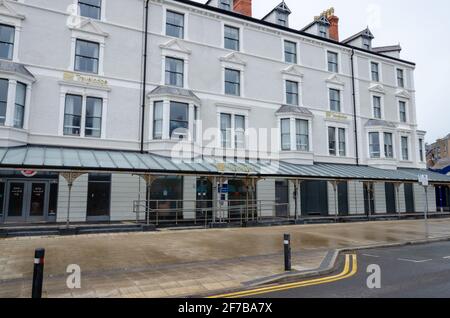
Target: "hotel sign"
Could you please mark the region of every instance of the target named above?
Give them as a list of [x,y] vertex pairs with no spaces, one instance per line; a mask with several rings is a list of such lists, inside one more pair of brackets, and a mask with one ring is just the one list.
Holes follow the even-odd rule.
[[223,173],[227,172],[240,173],[251,173],[256,172],[250,166],[234,164],[221,163],[217,163],[216,165],[217,171]]
[[75,73],[71,72],[64,72],[63,78],[65,81],[69,81],[78,82],[85,84],[98,86],[102,86],[106,87],[108,85],[108,81],[107,80],[96,77],[88,76]]
[[326,117],[330,119],[343,120],[347,120],[348,118],[348,117],[342,114],[333,112],[327,112],[326,115]]

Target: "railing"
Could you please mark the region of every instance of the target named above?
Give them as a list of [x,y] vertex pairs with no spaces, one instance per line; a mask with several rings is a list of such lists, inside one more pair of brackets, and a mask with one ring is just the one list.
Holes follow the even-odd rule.
[[156,225],[171,224],[177,225],[181,224],[200,225],[206,227],[211,223],[236,223],[242,226],[249,222],[260,222],[266,220],[292,220],[293,218],[289,204],[280,204],[273,201],[263,200],[235,200],[223,201],[201,200],[138,200],[133,202],[133,211],[136,215],[136,222],[143,222]]

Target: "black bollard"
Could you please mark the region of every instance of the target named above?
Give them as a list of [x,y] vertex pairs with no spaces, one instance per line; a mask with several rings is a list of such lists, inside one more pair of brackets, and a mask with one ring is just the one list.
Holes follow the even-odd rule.
[[33,277],[32,294],[32,298],[42,298],[43,272],[44,274],[44,263],[45,249],[41,248],[35,250],[34,267]]
[[284,234],[284,255],[285,271],[291,271],[291,243],[290,234]]

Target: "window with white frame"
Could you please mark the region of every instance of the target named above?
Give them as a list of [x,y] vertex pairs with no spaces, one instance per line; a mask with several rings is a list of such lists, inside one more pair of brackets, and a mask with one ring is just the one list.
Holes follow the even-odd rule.
[[331,72],[337,73],[339,72],[338,57],[338,53],[329,51],[327,53],[328,67],[328,71]]
[[299,105],[299,86],[298,82],[287,80],[285,81],[286,89],[286,103],[289,105],[295,105],[295,106]]
[[288,26],[288,17],[287,13],[281,11],[277,11],[276,13],[277,23],[278,25],[286,27]]
[[[70,94],[66,94],[65,99],[64,122],[64,127],[63,134],[69,136],[76,136],[96,138],[100,138],[102,134],[103,99],[101,98],[90,96],[83,97],[82,95]],[[84,124],[84,131],[82,131],[82,124]],[[85,107],[85,111],[83,113],[83,107]]]
[[184,60],[170,57],[166,57],[165,60],[165,84],[167,85],[179,87],[183,87],[184,85]]
[[384,147],[385,157],[390,159],[394,158],[393,141],[393,137],[392,133],[386,133],[385,131],[384,136]]
[[99,66],[99,43],[84,40],[76,39],[75,58],[75,63],[74,70],[81,72],[98,74]]
[[419,157],[421,162],[424,162],[424,150],[423,139],[419,139]]
[[193,137],[194,141],[198,141],[198,129],[199,111],[199,107],[194,105],[194,113],[193,130]]
[[404,74],[404,70],[402,69],[397,69],[397,83],[398,87],[404,88],[405,87]]
[[330,110],[334,112],[341,112],[341,94],[340,90],[336,89],[329,89],[329,90]]
[[78,3],[80,12],[80,16],[86,17],[88,18],[100,20],[101,18],[101,8],[102,0],[79,0]]
[[240,96],[240,72],[241,71],[227,68],[225,70],[225,94],[227,95]]
[[377,119],[381,119],[382,117],[382,110],[381,97],[379,96],[373,96],[373,117]]
[[290,126],[291,126],[290,122],[291,122],[290,118],[285,118],[287,119],[281,119],[281,150],[284,151],[290,151],[291,149],[291,137]]
[[219,8],[224,10],[231,11],[232,7],[232,0],[218,0],[219,2]]
[[230,50],[239,51],[240,49],[240,32],[239,28],[234,27],[226,25],[224,27],[224,46],[225,48]]
[[162,139],[163,131],[163,101],[155,101],[153,105],[153,138],[154,140],[158,140]]
[[166,35],[182,39],[184,38],[184,15],[173,11],[167,10],[166,15]]
[[285,60],[286,63],[297,64],[297,44],[294,42],[289,41],[285,40],[284,42]]
[[406,123],[407,121],[407,117],[406,102],[402,101],[399,101],[399,114],[400,122],[402,123]]
[[86,103],[85,136],[90,137],[99,138],[101,137],[102,117],[103,99],[95,97],[86,97]]
[[372,81],[377,82],[381,81],[380,80],[379,67],[379,63],[373,62],[371,62],[371,77]]
[[344,128],[332,127],[328,127],[328,140],[329,154],[332,156],[336,156],[345,157],[346,155],[346,129]]
[[402,160],[407,161],[409,160],[409,148],[408,141],[409,143],[409,138],[405,136],[402,136],[401,139],[402,158]]
[[319,36],[323,37],[324,38],[328,38],[328,26],[324,24],[319,24]]
[[15,32],[15,27],[7,25],[1,24],[0,25],[0,59],[4,59],[11,60],[13,59],[14,48]]
[[371,39],[366,37],[363,37],[362,40],[363,49],[364,49],[369,51],[371,48]]
[[24,124],[24,120],[26,101],[26,95],[27,85],[23,83],[19,82],[17,82],[16,90],[15,109],[14,113],[13,126],[20,129],[23,128]]
[[221,141],[221,146],[224,148],[231,148],[231,126],[232,114],[222,113],[220,115],[220,121]]
[[380,158],[380,142],[379,133],[377,132],[370,132],[369,135],[369,150],[370,158]]
[[170,117],[169,130],[170,128],[169,134],[172,139],[186,139],[188,135],[189,127],[189,104],[185,103],[176,102],[172,101],[170,104]]
[[7,104],[8,100],[8,95],[9,83],[8,79],[0,79],[0,125],[5,125],[6,119]]
[[296,119],[296,147],[297,151],[302,151],[306,152],[309,151],[309,124],[308,120],[300,119]]
[[235,137],[234,135],[235,142],[234,140],[235,146],[234,144],[235,149],[245,149],[245,116],[240,115],[236,115],[234,116],[235,128]]

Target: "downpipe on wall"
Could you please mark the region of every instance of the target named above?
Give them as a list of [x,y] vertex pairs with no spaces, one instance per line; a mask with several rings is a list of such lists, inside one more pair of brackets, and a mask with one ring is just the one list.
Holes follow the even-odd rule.
[[145,10],[144,43],[143,57],[142,90],[142,99],[141,124],[140,153],[144,153],[144,142],[145,128],[144,130],[145,124],[145,118],[146,96],[147,74],[147,69],[148,47],[148,33],[149,11],[149,0],[145,0]]

